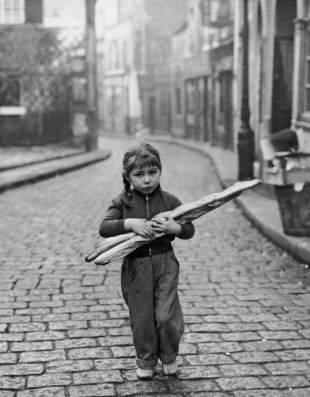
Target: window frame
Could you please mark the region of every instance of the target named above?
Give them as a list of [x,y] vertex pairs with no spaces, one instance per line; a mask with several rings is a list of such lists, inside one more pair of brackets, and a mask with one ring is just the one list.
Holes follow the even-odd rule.
[[24,24],[25,22],[25,0],[0,0],[0,25],[2,24],[7,25]]

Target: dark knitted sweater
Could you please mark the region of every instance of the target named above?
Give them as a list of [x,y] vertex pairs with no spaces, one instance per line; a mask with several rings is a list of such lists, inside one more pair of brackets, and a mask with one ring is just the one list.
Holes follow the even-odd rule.
[[[107,211],[106,215],[102,221],[99,228],[99,234],[103,237],[110,237],[129,232],[124,227],[124,219],[133,218],[137,218],[150,220],[157,214],[172,210],[181,205],[180,200],[173,195],[165,191],[158,187],[155,191],[148,195],[138,192],[133,188],[130,199],[124,192],[112,200],[112,202]],[[171,242],[176,237],[173,235],[165,235],[135,250],[135,256],[145,256],[159,251],[167,252],[172,249]],[[182,230],[178,237],[182,239],[190,239],[194,234],[194,227],[192,223],[181,225]]]

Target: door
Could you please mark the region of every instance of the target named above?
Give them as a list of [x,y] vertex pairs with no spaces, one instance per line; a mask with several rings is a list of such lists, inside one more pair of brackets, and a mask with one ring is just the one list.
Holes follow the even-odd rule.
[[156,101],[155,97],[149,97],[149,125],[151,134],[154,134],[156,123]]

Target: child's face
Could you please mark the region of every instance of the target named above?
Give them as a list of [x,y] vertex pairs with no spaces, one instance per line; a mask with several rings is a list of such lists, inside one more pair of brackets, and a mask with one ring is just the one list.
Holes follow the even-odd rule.
[[160,169],[156,166],[147,166],[140,168],[133,168],[129,174],[128,178],[133,187],[138,191],[145,194],[149,194],[153,192],[157,187],[159,183],[161,173]]

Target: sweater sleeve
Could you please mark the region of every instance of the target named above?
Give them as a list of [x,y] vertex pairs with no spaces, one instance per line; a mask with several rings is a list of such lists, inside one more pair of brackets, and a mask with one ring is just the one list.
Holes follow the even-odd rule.
[[[181,232],[177,237],[181,239],[189,239],[193,237],[195,233],[195,228],[192,222],[187,222],[189,223],[182,224],[181,227]],[[172,204],[173,209],[174,209],[183,204],[182,203],[177,197],[176,197],[172,195],[171,194]]]
[[108,209],[106,215],[100,224],[99,228],[99,232],[100,236],[105,238],[108,237],[112,237],[117,235],[126,233],[127,231],[125,230],[124,223],[122,205],[123,207],[121,196],[116,197],[118,198],[113,199],[111,204]]

